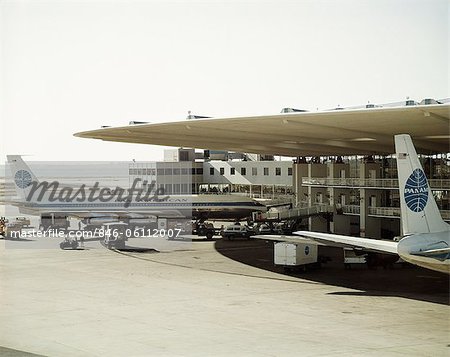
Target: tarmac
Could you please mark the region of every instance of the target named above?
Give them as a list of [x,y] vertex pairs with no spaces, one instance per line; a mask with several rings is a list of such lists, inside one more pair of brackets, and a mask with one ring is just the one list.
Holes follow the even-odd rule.
[[36,240],[0,241],[0,355],[13,356],[256,356],[450,356],[449,276],[419,268],[396,265],[393,269],[369,269],[362,265],[349,270],[344,269],[341,250],[328,248],[320,252],[333,260],[320,269],[286,275],[281,268],[273,266],[273,243],[260,240],[187,240],[169,241],[164,238],[154,239],[129,239],[126,251],[106,250],[97,240],[85,240],[85,249],[60,250],[58,240],[51,241],[43,250]]

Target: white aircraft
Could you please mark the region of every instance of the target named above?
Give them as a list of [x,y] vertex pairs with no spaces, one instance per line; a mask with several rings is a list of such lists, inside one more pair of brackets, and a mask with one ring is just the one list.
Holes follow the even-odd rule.
[[347,236],[325,233],[302,231],[293,232],[302,237],[290,236],[256,236],[256,238],[293,242],[300,242],[308,238],[317,244],[332,246],[347,247],[373,252],[399,255],[403,260],[419,266],[433,270],[450,274],[450,225],[444,222],[441,216],[414,147],[410,135],[395,135],[395,143],[401,203],[401,216],[403,236],[399,242]]
[[138,189],[134,189],[134,194],[122,189],[123,193],[117,192],[108,200],[109,191],[104,191],[103,199],[98,197],[99,192],[107,189],[98,187],[94,193],[87,187],[76,188],[63,186],[55,188],[51,183],[39,181],[27,165],[19,155],[7,155],[15,188],[18,199],[7,202],[18,207],[21,213],[46,217],[57,217],[61,218],[72,217],[83,219],[86,224],[99,225],[106,223],[120,221],[146,223],[143,221],[154,217],[167,218],[192,218],[201,222],[208,219],[237,220],[248,218],[255,211],[266,211],[266,207],[262,204],[247,197],[231,195],[166,195],[162,192],[158,194],[143,192],[139,195]]

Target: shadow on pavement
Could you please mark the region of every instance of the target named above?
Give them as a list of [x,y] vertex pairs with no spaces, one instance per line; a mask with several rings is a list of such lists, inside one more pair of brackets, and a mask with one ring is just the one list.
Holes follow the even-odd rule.
[[221,254],[231,259],[247,265],[297,278],[361,291],[351,292],[336,292],[331,294],[339,295],[360,296],[391,296],[449,305],[449,276],[433,271],[410,265],[395,264],[392,269],[384,269],[380,267],[371,270],[364,264],[356,266],[351,269],[345,269],[343,262],[343,252],[341,248],[325,247],[319,247],[319,254],[331,258],[330,262],[323,264],[322,268],[300,273],[285,273],[283,267],[273,265],[273,241],[256,240],[234,241],[219,240],[215,242],[215,249]]

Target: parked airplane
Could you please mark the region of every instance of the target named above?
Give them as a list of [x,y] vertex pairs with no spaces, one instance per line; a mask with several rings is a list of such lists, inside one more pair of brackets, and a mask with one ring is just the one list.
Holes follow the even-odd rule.
[[[8,202],[18,207],[22,214],[39,215],[48,219],[74,217],[82,219],[86,224],[99,225],[106,223],[121,221],[132,223],[143,222],[154,217],[165,218],[192,218],[201,222],[208,219],[235,220],[247,219],[255,211],[266,211],[266,207],[262,204],[247,197],[231,195],[166,195],[162,192],[141,192],[136,188],[132,192],[119,188],[112,192],[105,188],[97,187],[95,193],[92,188],[82,187],[77,188],[69,187],[59,187],[58,183],[40,182],[19,155],[7,155],[15,185],[17,200]],[[98,197],[103,189],[103,197]]]
[[300,242],[308,238],[319,244],[331,246],[348,247],[373,252],[399,255],[403,260],[419,266],[433,270],[450,274],[450,226],[443,221],[426,178],[410,136],[404,134],[395,136],[395,143],[401,203],[401,215],[403,234],[402,239],[398,242],[355,237],[325,233],[303,231],[293,232],[302,237],[290,236],[257,236],[257,238],[292,242]]

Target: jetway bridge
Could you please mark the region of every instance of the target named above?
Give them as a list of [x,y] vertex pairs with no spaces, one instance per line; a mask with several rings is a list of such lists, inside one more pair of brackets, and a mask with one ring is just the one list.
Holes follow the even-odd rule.
[[295,220],[307,218],[314,216],[326,216],[332,214],[334,211],[334,206],[326,204],[316,204],[308,206],[300,207],[296,207],[288,209],[274,211],[270,211],[265,213],[259,213],[255,212],[253,215],[253,222],[278,222],[288,220]]

